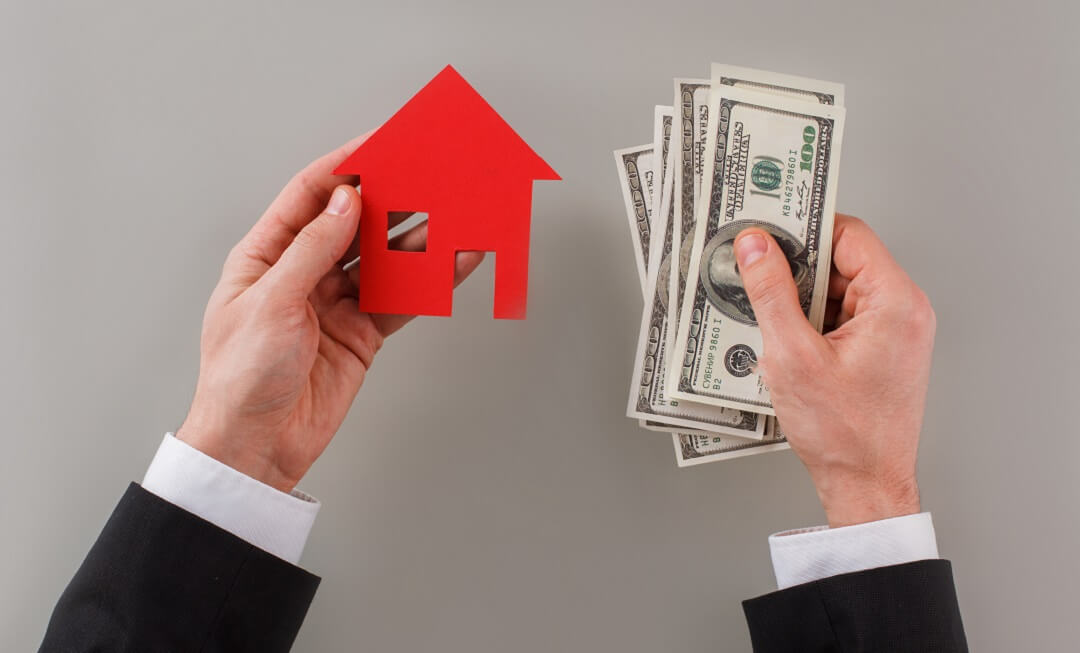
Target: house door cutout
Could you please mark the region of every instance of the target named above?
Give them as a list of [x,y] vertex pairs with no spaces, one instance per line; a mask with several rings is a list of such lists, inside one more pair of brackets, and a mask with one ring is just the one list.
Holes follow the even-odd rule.
[[458,260],[462,255],[483,254],[484,258],[472,272],[467,281],[454,289],[455,298],[463,287],[468,287],[467,294],[472,295],[477,292],[483,298],[480,305],[486,307],[486,312],[491,312],[494,307],[494,297],[496,261],[497,252],[493,250],[465,249],[455,250],[455,275],[457,274]]

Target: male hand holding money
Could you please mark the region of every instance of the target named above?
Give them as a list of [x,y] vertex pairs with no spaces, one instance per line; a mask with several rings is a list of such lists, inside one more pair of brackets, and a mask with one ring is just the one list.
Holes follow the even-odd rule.
[[765,347],[759,362],[788,441],[809,471],[832,527],[844,526],[917,513],[920,508],[915,465],[934,339],[935,319],[929,300],[892,258],[886,248],[865,223],[850,216],[837,216],[826,322],[827,333],[820,335],[803,316],[787,257],[770,234],[759,228],[744,229],[735,239],[735,251],[742,279],[762,332]]
[[[817,332],[803,314],[788,258],[770,233],[757,227],[740,231],[733,244],[739,272],[762,333],[763,349],[759,363],[788,442],[809,471],[830,527],[792,531],[769,537],[779,591],[744,603],[755,651],[835,650],[966,651],[967,647],[948,561],[940,560],[929,513],[920,513],[916,460],[934,339],[935,315],[926,296],[895,261],[868,225],[854,217],[837,215],[824,335]],[[806,613],[818,610],[825,616],[817,621]]]
[[[674,108],[656,107],[653,144],[615,151],[645,302],[627,413],[650,429],[671,431],[680,467],[792,448],[810,473],[830,526],[779,533],[769,538],[779,591],[744,603],[755,651],[822,650],[967,650],[949,563],[939,559],[930,514],[920,512],[916,462],[936,321],[928,300],[863,221],[834,212],[844,114],[843,85],[714,63],[711,79],[675,79]],[[734,429],[715,417],[717,410],[737,412],[749,423],[765,423],[764,431]],[[660,136],[665,115],[680,138],[679,152]],[[648,189],[642,187],[640,168],[652,163]]]

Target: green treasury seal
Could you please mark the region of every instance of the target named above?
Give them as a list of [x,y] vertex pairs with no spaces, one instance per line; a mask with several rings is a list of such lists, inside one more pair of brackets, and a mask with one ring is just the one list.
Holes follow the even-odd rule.
[[766,159],[761,159],[753,165],[751,172],[751,181],[757,188],[763,191],[771,191],[777,189],[780,185],[782,179],[781,168],[773,161]]

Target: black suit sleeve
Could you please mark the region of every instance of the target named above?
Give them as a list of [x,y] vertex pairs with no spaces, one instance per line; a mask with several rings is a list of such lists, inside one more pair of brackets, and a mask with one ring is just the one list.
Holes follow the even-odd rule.
[[967,652],[967,648],[949,560],[925,560],[840,575],[793,587],[746,601],[743,605],[755,653],[774,653],[796,651],[807,653],[905,652],[932,653]]
[[40,650],[44,652],[121,651],[252,651],[266,652],[289,651],[319,583],[319,578],[256,547],[132,483],[55,608]]

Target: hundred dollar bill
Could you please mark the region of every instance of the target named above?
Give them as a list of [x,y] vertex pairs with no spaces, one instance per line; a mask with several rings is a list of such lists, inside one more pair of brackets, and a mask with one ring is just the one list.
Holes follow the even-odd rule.
[[705,167],[706,191],[702,193],[689,265],[691,281],[684,290],[675,349],[683,354],[670,395],[679,399],[773,414],[769,393],[755,364],[761,348],[761,334],[735,265],[732,244],[737,233],[750,226],[759,226],[774,236],[790,260],[804,313],[819,331],[822,325],[830,262],[837,176],[845,109],[835,105],[813,103],[731,85],[717,83],[711,98],[711,111],[716,117],[709,129]]
[[664,178],[668,171],[665,165],[670,144],[670,139],[673,121],[674,111],[672,106],[654,106],[653,139],[654,158],[653,156],[654,174],[657,192],[653,194],[654,204],[650,215],[658,215],[661,196],[660,189],[662,189]]
[[[677,273],[668,275],[667,288],[670,318],[672,322],[667,331],[665,346],[666,352],[676,352],[677,319],[680,314],[680,304],[684,294],[692,242],[694,219],[694,210],[701,185],[704,153],[708,131],[708,109],[711,81],[702,79],[675,79],[674,84],[675,127],[678,131],[679,150],[675,158],[673,172],[675,176],[673,202],[674,220],[671,231],[672,251],[678,256],[672,262]],[[679,365],[670,365],[663,382],[669,389],[674,387],[673,377]]]
[[[649,221],[659,209],[660,193],[655,191],[661,186],[666,172],[664,164],[670,144],[670,135],[674,108],[667,106],[656,106],[654,110],[654,139],[651,146],[639,146],[616,151],[615,155],[622,185],[625,207],[629,217],[632,239],[638,259],[639,280],[644,294],[645,290],[650,230],[640,226],[639,193],[631,192],[635,189],[631,181],[635,171],[640,177],[640,168],[646,152],[654,153],[660,152],[662,156],[652,156],[653,167],[651,179],[642,186],[647,190],[646,199],[652,198],[652,206],[646,205]],[[660,421],[640,419],[638,425],[647,430],[671,433],[674,426]],[[684,432],[696,435],[709,435],[708,431],[684,429]]]
[[653,161],[654,155],[653,144],[643,145],[617,150],[614,153],[626,211],[632,234],[634,253],[643,294],[648,261],[651,215],[653,207],[654,183],[656,179]]
[[[654,183],[658,189],[653,195],[654,205],[649,212],[651,224],[650,229],[649,247],[655,241],[651,236],[657,228],[655,222],[661,210],[661,202],[663,197],[664,179],[669,173],[670,156],[669,156],[671,131],[673,116],[673,107],[658,105],[654,107],[653,140],[653,175]],[[648,273],[649,252],[644,252],[641,257],[646,263],[645,270],[639,269],[643,300],[648,303],[647,279]],[[660,421],[640,418],[638,422],[641,427],[648,430],[671,432],[671,424],[666,429]],[[635,245],[642,246],[642,239],[637,238],[633,233]],[[619,160],[618,151],[616,151],[617,160]],[[632,227],[632,231],[637,231],[636,227]],[[657,152],[661,153],[658,157]]]
[[844,106],[844,84],[726,64],[713,63],[711,67],[711,86],[730,86],[755,90],[784,97],[821,104]]
[[702,434],[682,432],[673,432],[672,436],[677,464],[681,467],[686,467],[762,453],[785,450],[790,448],[786,439],[775,425],[775,418],[770,415],[764,437],[760,440],[751,440],[714,434]]
[[[664,156],[649,156],[659,149],[665,156],[669,147],[673,112],[671,107],[657,106],[654,113],[654,143],[618,150],[615,154],[625,204],[633,239],[633,243],[638,259],[639,279],[644,287],[645,282],[649,239],[648,225],[641,227],[641,202],[645,199],[646,215],[649,220],[658,206],[660,195],[656,190],[661,185],[665,172],[663,164]],[[743,455],[771,450],[763,447],[742,448],[737,445],[747,442],[745,438],[738,438],[698,429],[681,429],[678,434],[688,437],[722,439],[730,443],[729,448],[736,449]],[[673,425],[660,421],[643,419],[638,421],[644,429],[673,434]],[[643,172],[646,158],[651,158],[653,167],[650,174]],[[766,437],[768,437],[768,425],[766,425]]]
[[[726,64],[712,63],[709,89],[710,98],[714,87],[724,86],[750,89],[778,96],[821,104],[843,106],[844,86],[838,83]],[[702,156],[694,159],[693,168],[697,177],[697,192],[693,194],[694,205],[692,210],[684,212],[675,236],[676,247],[680,252],[680,274],[671,278],[671,293],[677,297],[673,302],[677,309],[677,327],[672,330],[669,345],[672,351],[684,351],[686,342],[677,342],[678,334],[682,332],[682,300],[688,293],[686,286],[691,256],[697,232],[696,225],[698,217],[708,210],[712,195],[711,188],[701,193],[706,162],[703,151],[709,147],[711,134],[708,133],[708,108],[695,110],[695,115],[704,115],[695,126],[699,137]],[[682,365],[671,365],[666,382],[675,392],[679,392],[678,379],[682,372]]]
[[[674,218],[671,198],[675,174],[665,174],[662,188],[659,212],[655,214],[651,231],[646,297],[635,360],[634,374],[629,397],[627,416],[641,420],[661,421],[676,427],[699,429],[747,438],[760,439],[764,435],[765,417],[754,413],[669,400],[664,393],[664,380],[666,376],[666,349],[668,322],[668,286],[666,282],[671,266],[671,229]],[[676,148],[669,147],[666,168],[671,171]]]
[[[668,160],[667,154],[670,147],[670,137],[673,119],[673,106],[655,106],[654,111],[654,129],[652,149],[653,173],[651,183],[644,186],[651,191],[653,205],[648,212],[650,219],[659,212],[661,193],[657,191],[662,185],[667,169],[663,162]],[[641,252],[641,258],[645,263],[645,267],[639,266],[639,279],[642,285],[644,295],[646,280],[646,270],[648,263],[649,232],[640,229],[632,217],[631,229],[634,244]],[[671,434],[677,426],[658,420],[639,419],[639,425],[644,429]],[[621,174],[624,184],[624,200],[628,214],[637,217],[637,209],[631,204],[632,193],[627,192],[629,175]],[[691,435],[719,435],[705,430],[682,428],[681,432]],[[635,150],[642,151],[649,146],[638,146],[638,148],[627,148],[616,153],[617,161],[626,165],[619,153],[631,153]]]
[[650,242],[652,215],[659,210],[660,189],[665,171],[663,161],[669,147],[673,107],[656,106],[654,112],[654,140],[652,144],[621,149],[614,152],[625,208],[628,216],[640,283],[644,296],[645,290]]
[[[678,131],[678,150],[673,169],[674,182],[673,199],[674,223],[671,232],[672,250],[678,257],[674,262],[677,273],[669,275],[667,282],[668,301],[671,306],[672,323],[665,345],[668,351],[675,351],[676,327],[687,273],[692,242],[688,236],[693,233],[694,215],[697,194],[700,189],[708,125],[710,81],[699,79],[676,79],[674,83],[675,99],[675,127]],[[670,384],[670,376],[665,376],[664,382]]]
[[[644,152],[650,152],[653,166],[651,178],[646,186],[651,204],[646,205],[648,219],[651,224],[652,217],[659,209],[660,193],[654,190],[661,186],[666,170],[664,164],[670,144],[670,132],[673,114],[673,107],[655,106],[654,113],[653,143],[649,145],[633,147],[615,151],[616,162],[623,191],[624,204],[629,218],[632,241],[638,264],[637,268],[643,296],[645,296],[649,245],[650,225],[640,225],[640,212],[636,202],[641,196],[633,192],[631,168],[640,176],[637,164],[644,158]],[[638,419],[639,424],[643,429],[671,433],[673,425],[668,425],[652,420]],[[699,435],[706,431],[693,430]]]
[[[670,137],[673,118],[673,107],[657,105],[654,109],[653,136],[653,188],[661,188],[667,171],[665,163],[668,159],[667,153],[670,148]],[[643,429],[661,432],[671,433],[673,425],[654,420],[638,419],[639,424]],[[653,192],[654,205],[649,212],[650,220],[660,211],[659,205],[662,192]],[[646,269],[639,268],[640,278],[644,297],[646,289],[647,274]],[[637,238],[635,233],[635,244],[645,249],[649,248],[647,239]],[[705,431],[695,429],[687,431],[697,434],[705,434]],[[647,252],[643,252],[643,258],[647,265],[648,261]]]

